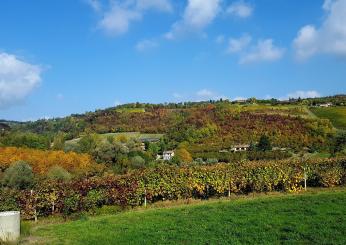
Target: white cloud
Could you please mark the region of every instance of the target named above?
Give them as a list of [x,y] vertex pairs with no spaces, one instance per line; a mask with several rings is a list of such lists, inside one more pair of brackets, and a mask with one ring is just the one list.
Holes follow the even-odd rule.
[[239,64],[246,64],[258,62],[265,62],[274,61],[280,59],[283,55],[285,51],[285,48],[276,47],[273,43],[273,39],[258,40],[255,45],[251,45],[252,38],[249,34],[245,34],[239,38],[230,38],[228,44],[226,51],[226,53],[231,54],[239,54]]
[[95,12],[99,13],[102,17],[98,23],[98,27],[106,33],[112,36],[118,36],[123,34],[127,32],[133,22],[142,20],[144,15],[147,11],[154,10],[158,12],[172,12],[173,8],[169,0],[133,0],[113,1],[109,1],[110,3],[108,7],[102,8],[100,1],[96,0],[85,0],[91,7]]
[[226,96],[213,91],[207,89],[203,89],[196,92],[196,98],[194,100],[196,101],[211,100],[228,99],[230,99]]
[[212,23],[212,22],[220,11],[220,4],[221,0],[188,0],[188,3],[185,9],[182,19],[175,23],[173,25],[171,29],[165,36],[168,39],[174,39],[178,37],[186,34],[190,32],[199,32],[203,30],[207,26]]
[[324,11],[326,16],[321,26],[320,27],[316,27],[312,25],[307,25],[301,28],[297,36],[293,42],[295,49],[297,58],[303,60],[308,58],[314,55],[319,53],[330,54],[342,57],[346,57],[346,0],[325,0],[323,6]]
[[291,98],[310,98],[321,97],[321,94],[318,92],[314,90],[307,91],[303,91],[299,90],[292,93],[288,93],[285,97],[279,99],[281,100],[285,100]]
[[97,12],[101,11],[102,7],[100,2],[98,1],[100,0],[84,0],[93,10]]
[[253,12],[253,6],[243,1],[236,1],[238,2],[234,2],[227,8],[226,13],[240,18],[247,18],[251,16]]
[[152,9],[157,10],[163,12],[172,12],[173,10],[173,8],[169,0],[137,0],[136,7],[137,9],[142,10]]
[[176,93],[178,92],[173,93],[173,97],[178,100],[183,101],[181,100],[188,101],[197,101],[218,100],[222,99],[227,100],[229,100],[229,97],[226,96],[218,93],[214,91],[207,89],[202,89],[192,93]]
[[132,10],[114,3],[110,10],[109,11],[105,13],[103,18],[99,23],[99,27],[102,29],[108,34],[115,36],[125,33],[128,31],[130,23],[133,21],[139,20],[143,17],[142,16],[139,12]]
[[177,99],[183,98],[183,95],[179,93],[175,93],[177,92],[173,93],[173,97]]
[[234,98],[233,101],[246,100],[248,99],[246,97],[238,96]]
[[37,87],[41,80],[41,76],[42,68],[38,65],[33,65],[21,60],[14,55],[6,53],[0,53],[0,108],[5,108],[17,103],[21,101],[26,98],[35,87]]
[[248,35],[243,35],[243,36],[237,39],[235,38],[230,38],[229,41],[227,51],[229,53],[234,53],[242,51],[245,48],[250,44],[252,37]]
[[146,51],[150,49],[156,48],[159,44],[155,41],[153,40],[145,39],[140,41],[136,44],[135,48],[137,51],[142,52]]
[[268,61],[266,62],[274,61],[280,59],[283,55],[285,50],[283,48],[277,47],[273,45],[273,40],[271,39],[268,39],[264,40],[259,40],[256,45],[252,47],[249,51],[241,55],[239,62],[240,64],[244,64]]

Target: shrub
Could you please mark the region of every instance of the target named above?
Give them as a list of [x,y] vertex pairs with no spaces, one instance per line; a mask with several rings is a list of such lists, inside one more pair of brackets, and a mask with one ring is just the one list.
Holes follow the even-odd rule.
[[133,169],[137,169],[145,167],[145,160],[140,156],[135,156],[131,158],[130,159],[130,167]]
[[90,190],[87,195],[84,199],[84,206],[86,210],[91,210],[94,214],[96,209],[96,208],[103,207],[101,206],[105,204],[105,195],[103,191],[99,190]]
[[32,169],[30,165],[23,161],[18,161],[11,166],[7,169],[5,171],[3,178],[3,184],[11,188],[24,189],[29,188],[33,185],[34,181],[34,177]]
[[80,197],[78,194],[74,193],[74,194],[68,196],[64,198],[62,211],[65,216],[67,216],[78,211],[79,211],[79,207]]
[[177,149],[175,153],[175,158],[179,161],[185,163],[191,163],[193,159],[192,158],[190,153],[184,148],[179,148],[181,149]]
[[19,210],[16,197],[17,197],[17,192],[13,190],[2,188],[4,189],[0,189],[0,212],[5,211],[14,211]]
[[68,171],[63,168],[59,166],[54,166],[48,171],[47,176],[48,179],[57,181],[61,181],[65,182],[71,180],[72,176],[71,175]]

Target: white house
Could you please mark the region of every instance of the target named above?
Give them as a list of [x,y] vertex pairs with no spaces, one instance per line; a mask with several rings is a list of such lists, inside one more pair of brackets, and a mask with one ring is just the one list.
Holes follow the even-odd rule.
[[333,106],[333,104],[329,102],[327,103],[317,105],[320,107],[329,107]]
[[235,145],[231,148],[231,152],[247,151],[250,146],[251,145],[245,144],[241,144],[243,145]]
[[164,151],[163,154],[163,160],[168,161],[170,161],[174,156],[174,151]]

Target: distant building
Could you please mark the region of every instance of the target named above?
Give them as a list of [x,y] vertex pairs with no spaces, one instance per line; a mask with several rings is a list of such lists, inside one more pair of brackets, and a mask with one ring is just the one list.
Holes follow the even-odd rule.
[[250,145],[248,144],[241,144],[239,145],[235,145],[229,150],[232,152],[236,152],[247,151],[249,149]]
[[170,161],[174,156],[174,151],[164,151],[162,157],[164,161]]
[[319,107],[330,107],[334,105],[330,102],[326,103],[317,105]]

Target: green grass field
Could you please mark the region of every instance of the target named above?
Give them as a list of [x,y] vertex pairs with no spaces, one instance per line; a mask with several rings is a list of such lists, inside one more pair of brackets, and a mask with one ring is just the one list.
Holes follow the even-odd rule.
[[346,130],[346,107],[344,106],[340,106],[338,107],[322,108],[316,107],[310,108],[310,109],[314,114],[320,118],[329,119],[332,123],[337,129]]
[[42,223],[33,228],[32,235],[25,240],[40,244],[173,244],[279,244],[283,243],[296,244],[346,244],[346,187],[333,189],[318,189],[302,194],[279,194],[261,195],[257,197],[244,197],[227,200],[214,200],[166,208],[153,208],[129,211],[113,215],[104,215],[56,224]]

